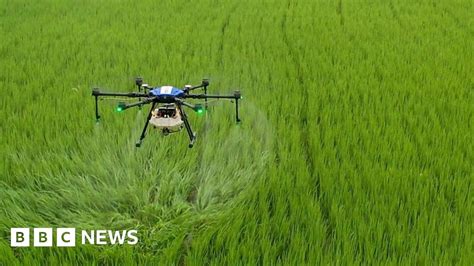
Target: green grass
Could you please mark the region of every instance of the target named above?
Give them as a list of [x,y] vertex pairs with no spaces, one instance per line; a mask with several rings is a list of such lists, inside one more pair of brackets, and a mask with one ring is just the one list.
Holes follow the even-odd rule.
[[[474,261],[473,220],[474,107],[473,52],[473,5],[471,1],[247,1],[73,1],[17,1],[0,1],[0,85],[1,89],[0,204],[0,264],[97,264],[130,263],[203,265],[244,264],[348,264],[469,265]],[[203,116],[188,114],[199,137],[194,148],[188,150],[185,132],[164,138],[150,130],[140,150],[134,147],[146,117],[146,110],[115,113],[113,104],[101,104],[102,122],[96,125],[91,87],[114,91],[132,91],[135,75],[142,75],[147,83],[181,86],[210,77],[210,92],[225,94],[239,88],[242,92],[242,123],[235,126],[232,103],[217,104]],[[75,248],[10,248],[10,227],[74,227],[80,229],[139,229],[139,243],[135,246],[79,246]]]

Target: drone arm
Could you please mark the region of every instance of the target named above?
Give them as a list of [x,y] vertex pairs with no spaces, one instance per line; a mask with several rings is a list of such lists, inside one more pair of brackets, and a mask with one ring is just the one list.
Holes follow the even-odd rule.
[[126,104],[120,105],[120,108],[123,110],[133,107],[139,106],[140,108],[143,105],[148,104],[154,101],[156,99],[153,97],[149,98],[148,98],[142,101],[130,104]]
[[234,95],[212,95],[202,94],[194,95],[190,94],[184,95],[183,99],[184,98],[197,99],[206,99],[204,100],[211,99],[231,99],[235,100],[236,114],[236,122],[240,122],[241,121],[239,115],[239,105],[238,107],[239,102],[237,102],[241,99],[242,99],[240,91],[236,91],[235,90]]
[[192,109],[195,109],[196,107],[196,105],[191,104],[187,102],[183,101],[179,99],[176,99],[176,103],[180,104],[180,105],[188,107]]
[[212,95],[200,94],[196,95],[189,94],[191,95],[186,95],[182,98],[199,99],[236,99],[236,96],[224,95]]
[[205,85],[201,84],[201,85],[194,86],[187,89],[187,91],[191,91],[197,89],[205,87],[207,87],[207,85]]
[[184,89],[185,92],[188,93],[193,90],[201,88],[205,88],[204,89],[205,94],[207,94],[207,88],[209,85],[209,80],[207,79],[203,79],[201,84],[199,85],[194,86],[186,85],[189,86]]
[[[147,97],[150,95],[143,93],[138,93],[134,92],[128,93],[106,92],[101,92],[98,88],[94,88],[92,91],[92,96],[94,96],[95,100],[95,110],[96,122],[99,122],[100,118],[98,103],[99,97],[102,96],[118,96],[129,97],[134,98]],[[142,105],[148,103],[149,99],[144,100],[148,102],[145,102],[144,101],[129,105],[125,108],[124,109],[132,107],[136,105]]]
[[98,88],[94,88],[92,92],[92,96],[98,97],[101,96],[120,96],[134,98],[144,97],[148,97],[149,95],[145,93],[129,92],[130,93],[111,92],[101,92]]

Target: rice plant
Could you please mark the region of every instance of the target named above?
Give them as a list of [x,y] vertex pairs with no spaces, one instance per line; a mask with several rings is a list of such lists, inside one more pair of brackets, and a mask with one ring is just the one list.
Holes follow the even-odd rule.
[[[0,1],[0,78],[1,96],[0,225],[0,264],[170,264],[193,265],[278,264],[303,265],[335,264],[470,265],[473,261],[473,138],[474,106],[472,2],[468,1],[318,1],[110,1]],[[113,104],[102,105],[102,122],[96,125],[91,90],[95,86],[118,91],[131,91],[135,75],[144,76],[151,84],[180,86],[209,77],[213,92],[224,94],[239,88],[244,95],[240,126],[234,125],[232,105],[216,104],[204,117],[189,116],[199,136],[194,149],[188,149],[185,133],[164,137],[151,129],[141,149],[133,147],[146,117],[146,111],[132,110],[115,114]],[[138,245],[78,245],[73,248],[10,248],[11,227],[72,227],[80,229],[138,229]]]

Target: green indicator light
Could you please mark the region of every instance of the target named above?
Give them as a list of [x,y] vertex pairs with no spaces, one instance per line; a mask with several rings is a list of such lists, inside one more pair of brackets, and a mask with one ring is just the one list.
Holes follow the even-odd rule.
[[126,104],[122,102],[120,102],[116,108],[116,112],[121,112],[125,110]]
[[199,109],[198,108],[197,113],[200,115],[204,114],[205,110],[203,109]]
[[199,115],[201,115],[205,113],[205,109],[202,105],[198,104],[196,104],[194,108],[195,112]]

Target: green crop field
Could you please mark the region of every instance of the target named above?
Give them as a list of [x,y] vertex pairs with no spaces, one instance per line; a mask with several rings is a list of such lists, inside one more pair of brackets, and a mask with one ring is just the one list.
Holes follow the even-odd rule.
[[[474,261],[474,35],[473,2],[468,0],[310,1],[221,1],[209,0],[117,1],[53,1],[0,0],[0,155],[0,265],[102,265],[107,264],[250,265],[346,265],[350,264],[391,265],[472,265]],[[241,89],[241,124],[234,123],[234,104],[219,100],[202,116],[187,112],[198,137],[194,148],[189,149],[185,131],[165,137],[150,128],[141,148],[134,148],[147,116],[147,109],[114,112],[116,101],[101,101],[101,121],[96,125],[92,87],[121,92],[134,91],[134,78],[141,75],[151,86],[197,84],[205,77],[210,79],[209,93],[226,94]],[[78,245],[74,247],[10,247],[10,228],[75,228],[79,230],[138,230],[137,245]]]

